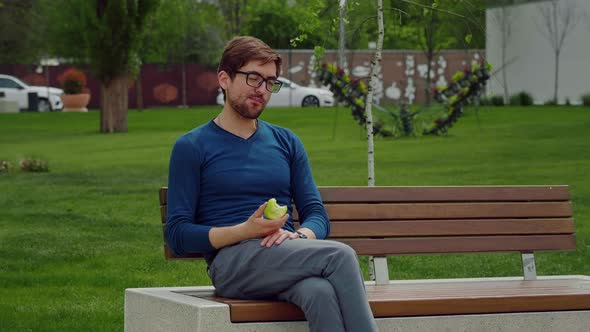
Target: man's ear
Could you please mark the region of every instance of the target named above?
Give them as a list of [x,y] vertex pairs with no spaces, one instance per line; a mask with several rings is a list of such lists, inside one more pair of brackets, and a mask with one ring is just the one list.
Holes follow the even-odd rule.
[[219,71],[217,74],[219,84],[222,89],[226,90],[230,80],[231,80],[227,72],[223,71]]

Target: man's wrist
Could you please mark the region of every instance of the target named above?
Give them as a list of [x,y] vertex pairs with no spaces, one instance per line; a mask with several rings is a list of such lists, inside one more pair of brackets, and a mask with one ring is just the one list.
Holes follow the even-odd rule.
[[303,228],[300,228],[296,231],[302,233],[306,235],[308,239],[317,239],[316,235],[315,234],[311,229],[302,227]]

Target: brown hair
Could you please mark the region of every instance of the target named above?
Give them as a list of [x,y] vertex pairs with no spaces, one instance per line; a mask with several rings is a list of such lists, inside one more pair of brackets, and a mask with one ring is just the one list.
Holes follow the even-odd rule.
[[226,45],[224,49],[218,69],[218,72],[225,71],[233,81],[237,70],[251,61],[260,61],[264,64],[271,62],[275,62],[276,68],[276,73],[277,77],[280,75],[282,59],[273,49],[261,40],[257,38],[248,36],[238,36],[230,40]]

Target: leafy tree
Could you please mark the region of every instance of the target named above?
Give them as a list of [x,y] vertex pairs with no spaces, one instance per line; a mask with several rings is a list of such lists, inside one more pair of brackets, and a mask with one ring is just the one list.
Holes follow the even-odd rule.
[[[332,27],[333,22],[332,15],[337,15],[337,6],[330,2],[325,3],[320,1],[301,0],[297,1],[289,0],[262,0],[250,3],[246,11],[247,19],[243,24],[241,33],[254,36],[263,40],[273,48],[282,49],[294,48],[309,49],[317,45],[322,45],[329,48],[333,48],[337,46],[336,34]],[[305,31],[294,41],[294,35],[295,31]]]
[[148,63],[168,63],[197,62],[212,67],[216,66],[224,43],[224,28],[217,23],[224,19],[216,5],[210,3],[182,0],[161,0],[161,4],[158,10],[147,20],[142,45],[142,58]]
[[510,64],[507,56],[509,42],[511,38],[512,24],[514,19],[511,6],[506,5],[491,10],[491,16],[498,27],[500,34],[501,61],[500,68],[502,74],[503,96],[504,104],[509,104],[510,98],[507,77],[507,66]]
[[140,65],[139,53],[145,24],[148,17],[159,5],[159,0],[40,0],[51,23],[47,28],[48,35],[51,40],[54,54],[70,58],[83,63],[88,63],[101,83],[101,111],[100,132],[106,133],[121,132],[127,132],[128,88],[131,80],[136,74]]
[[0,44],[0,63],[15,64],[27,64],[36,63],[42,53],[43,47],[43,41],[38,33],[36,28],[37,14],[34,8],[34,0],[3,0],[0,4]]
[[222,13],[225,18],[224,22],[226,22],[227,34],[228,39],[234,36],[242,34],[242,27],[244,22],[247,18],[246,13],[246,9],[248,4],[248,0],[222,0],[217,2],[220,9]]
[[567,38],[583,17],[583,12],[576,6],[575,2],[569,1],[551,0],[537,6],[542,18],[541,22],[537,22],[539,30],[550,44],[554,54],[554,71],[555,73],[553,102],[558,103],[559,73],[560,56]]
[[431,100],[432,83],[431,70],[431,65],[441,49],[474,47],[474,39],[479,47],[485,45],[485,32],[483,28],[484,10],[483,2],[475,0],[467,2],[457,1],[424,0],[402,1],[390,0],[390,5],[395,7],[388,8],[395,14],[388,19],[384,44],[386,48],[421,49],[425,55],[427,64],[425,92],[427,105]]
[[[142,62],[153,63],[173,63],[182,65],[182,77],[181,92],[182,104],[186,106],[186,88],[187,90],[185,64],[189,62],[198,63],[211,67],[216,66],[224,44],[223,36],[224,32],[223,27],[217,24],[223,18],[216,6],[210,3],[182,0],[163,0],[159,9],[148,19],[143,37],[142,48],[140,53]],[[138,92],[140,91],[141,81],[137,80]],[[141,105],[140,98],[138,93],[138,105]]]

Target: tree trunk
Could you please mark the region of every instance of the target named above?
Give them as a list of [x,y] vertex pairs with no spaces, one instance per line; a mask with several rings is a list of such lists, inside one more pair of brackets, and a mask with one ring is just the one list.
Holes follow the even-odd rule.
[[339,17],[340,17],[339,28],[339,37],[338,60],[338,64],[342,69],[346,71],[345,64],[345,28],[346,6],[346,0],[340,0]]
[[510,100],[508,88],[507,84],[506,65],[506,45],[504,40],[501,42],[503,43],[502,50],[502,67],[503,65],[502,72],[503,87],[504,93],[504,104],[507,105],[509,104],[509,100]]
[[103,133],[128,132],[127,122],[128,100],[128,78],[126,74],[113,79],[107,84],[101,83],[101,114],[100,118],[101,122],[100,132]]
[[508,43],[508,39],[510,35],[510,24],[508,15],[509,15],[507,7],[502,7],[501,12],[501,21],[500,19],[501,26],[502,42],[501,40],[502,48],[502,55],[501,53],[502,61],[502,75],[504,95],[504,104],[508,105],[510,97],[509,96],[509,90],[507,85],[506,64],[506,55]]
[[182,70],[181,68],[182,74],[182,80],[181,84],[182,88],[182,107],[185,108],[187,107],[187,98],[186,79],[186,65],[184,59],[182,62]]
[[142,80],[141,75],[141,69],[140,67],[136,82],[136,106],[138,110],[142,110],[143,108]]
[[[375,186],[374,152],[374,143],[372,111],[373,94],[378,78],[377,67],[381,64],[384,32],[383,13],[383,7],[382,0],[377,0],[378,36],[378,41],[374,57],[371,63],[370,81],[369,84],[365,104],[365,113],[367,137],[368,159],[368,186]],[[369,255],[369,274],[370,280],[376,280],[374,265],[374,257]]]
[[377,84],[378,76],[377,68],[381,62],[384,32],[383,15],[383,7],[382,0],[377,0],[378,12],[377,14],[378,18],[378,40],[374,58],[371,63],[371,67],[370,80],[365,105],[366,126],[368,147],[368,186],[375,186],[374,154],[373,127],[372,111],[372,107],[374,88]]
[[558,91],[559,71],[559,62],[560,54],[559,50],[557,50],[555,56],[555,75],[554,92],[554,96],[553,100],[557,105],[558,101]]
[[430,105],[431,101],[432,82],[431,71],[432,64],[435,54],[434,36],[436,28],[436,24],[435,11],[431,11],[430,23],[425,27],[426,47],[427,68],[426,79],[426,85],[425,89],[426,105]]
[[432,49],[429,49],[427,53],[427,70],[425,94],[426,98],[426,105],[429,106],[431,102],[431,95],[432,89],[431,84],[432,86],[431,68],[434,56],[433,51]]

